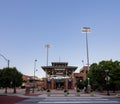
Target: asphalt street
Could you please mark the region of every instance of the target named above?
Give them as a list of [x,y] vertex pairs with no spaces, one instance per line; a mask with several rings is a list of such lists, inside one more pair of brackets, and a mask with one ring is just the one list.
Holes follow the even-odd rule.
[[91,98],[93,97],[85,98],[81,98],[77,97],[79,98],[73,98],[75,97],[71,98],[63,97],[64,98],[59,98],[55,97],[57,98],[53,97],[55,98],[51,97],[42,98],[36,97],[38,98],[31,98],[15,104],[120,104],[120,98],[114,97],[105,97],[107,98],[103,97],[105,98],[100,97],[96,97],[98,98],[95,97]]

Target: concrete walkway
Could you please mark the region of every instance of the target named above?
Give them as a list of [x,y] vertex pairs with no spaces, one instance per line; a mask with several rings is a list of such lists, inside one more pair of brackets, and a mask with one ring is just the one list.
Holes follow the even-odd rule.
[[42,92],[44,93],[38,96],[40,97],[118,97],[119,95],[120,94],[112,93],[111,92],[110,96],[107,95],[106,92],[102,93],[98,92],[86,93],[80,92],[80,96],[77,96],[75,91],[73,90],[69,90],[69,92],[68,96],[65,96],[63,91],[59,90],[61,91],[57,90],[52,90],[50,96],[47,96],[47,92]]
[[3,93],[6,91],[4,89],[0,89],[0,95],[16,96],[27,98],[40,97],[120,97],[120,93],[118,92],[119,93],[114,93],[110,92],[110,96],[107,95],[106,92],[102,93],[98,92],[94,92],[87,94],[89,93],[86,93],[80,92],[80,96],[76,96],[76,92],[73,90],[69,90],[69,92],[68,96],[66,96],[64,95],[64,91],[62,90],[51,90],[51,92],[50,96],[47,96],[47,92],[45,91],[40,91],[36,90],[35,89],[34,94],[31,90],[29,94],[27,94],[25,93],[25,89],[17,89],[17,93],[15,94],[13,94],[13,89],[8,89],[8,93],[7,94]]

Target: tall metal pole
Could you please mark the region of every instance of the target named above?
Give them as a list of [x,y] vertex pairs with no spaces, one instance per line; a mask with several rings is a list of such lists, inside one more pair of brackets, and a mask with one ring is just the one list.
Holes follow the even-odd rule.
[[109,70],[105,70],[106,74],[106,78],[104,79],[106,79],[106,83],[107,93],[108,97],[110,95],[109,90],[109,81],[110,77],[108,75]]
[[84,60],[82,60],[83,67],[84,69]]
[[90,32],[90,27],[83,27],[82,30],[82,32],[86,33],[86,46],[87,56],[87,60],[88,72],[89,70],[89,55],[88,42],[88,37],[87,33]]
[[0,56],[4,58],[5,61],[7,61],[7,65],[9,69],[10,62],[11,61],[7,59],[4,55],[0,54]]
[[8,60],[8,67],[9,69],[10,60]]
[[34,75],[33,84],[34,84],[33,88],[33,92],[34,94],[35,84],[35,76],[36,68],[36,64],[37,60],[34,60]]
[[88,87],[90,84],[90,80],[89,82],[90,78],[88,78]]
[[89,55],[88,44],[88,40],[87,31],[86,33],[86,45],[87,55],[87,59],[88,71],[89,69]]
[[34,63],[34,79],[35,81],[35,76],[36,68],[36,64],[37,60],[35,60]]
[[45,48],[47,48],[47,53],[46,62],[46,66],[48,66],[48,63],[49,59],[48,61],[49,55],[49,50],[50,46],[51,45],[47,44],[46,43]]

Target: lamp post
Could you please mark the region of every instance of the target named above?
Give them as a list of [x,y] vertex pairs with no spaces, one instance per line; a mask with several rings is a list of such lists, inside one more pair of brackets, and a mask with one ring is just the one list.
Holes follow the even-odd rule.
[[4,58],[5,61],[7,61],[8,67],[9,69],[10,60],[7,59],[4,55],[0,54],[0,56]]
[[35,81],[35,76],[36,68],[36,64],[37,60],[34,60],[34,79]]
[[105,70],[106,74],[105,80],[106,80],[107,93],[108,97],[110,95],[109,90],[109,83],[110,77],[108,75],[109,70]]
[[88,78],[88,87],[90,84],[90,78]]
[[87,56],[87,60],[88,72],[89,70],[89,56],[88,43],[88,38],[87,33],[90,32],[90,27],[83,27],[82,30],[83,33],[86,33],[86,44]]
[[47,44],[46,43],[45,48],[47,48],[47,53],[46,62],[46,66],[48,66],[48,53],[49,55],[48,50],[50,47],[50,46],[51,45]]
[[88,76],[87,81],[88,79],[87,91],[89,94],[91,90],[90,82],[90,78]]
[[34,84],[33,88],[33,92],[34,94],[35,84],[35,76],[36,68],[36,64],[37,60],[34,60],[34,75],[33,84]]
[[82,60],[83,68],[84,66],[84,60]]

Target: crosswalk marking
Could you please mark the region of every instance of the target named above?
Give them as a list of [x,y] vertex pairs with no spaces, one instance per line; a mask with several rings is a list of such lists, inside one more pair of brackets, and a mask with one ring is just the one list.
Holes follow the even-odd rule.
[[95,103],[99,103],[106,104],[106,103],[113,104],[117,104],[120,102],[116,101],[112,101],[108,99],[102,98],[104,99],[96,99],[98,98],[94,99],[88,99],[90,98],[86,99],[73,99],[75,98],[69,99],[61,99],[57,98],[59,99],[45,99],[41,101],[37,102],[40,104],[52,104],[50,103],[56,104],[54,103],[61,104],[74,104],[72,103],[77,104],[85,103],[83,104],[87,103],[91,104]]
[[101,98],[101,99],[96,98],[92,99],[89,98],[85,99],[83,98],[82,100],[81,98],[79,99],[69,98],[70,99],[61,98],[63,99],[57,98],[53,99],[55,98],[46,98],[48,99],[44,99],[44,101],[52,101],[55,100],[53,101],[59,100],[63,100],[61,101],[65,100],[64,101],[68,100],[67,101],[71,100],[73,101],[80,100],[80,101],[84,100],[82,101],[87,100],[87,101],[94,100],[102,100],[100,101],[104,100],[102,101],[110,100],[108,99],[103,98],[105,99]]
[[57,104],[55,103],[60,104],[73,104],[74,103],[74,104],[87,103],[91,104],[95,103],[99,103],[106,104],[106,103],[113,104],[118,104],[120,102],[114,101],[106,101],[108,102],[100,101],[83,101],[79,102],[38,102],[40,104],[52,104],[50,103]]

